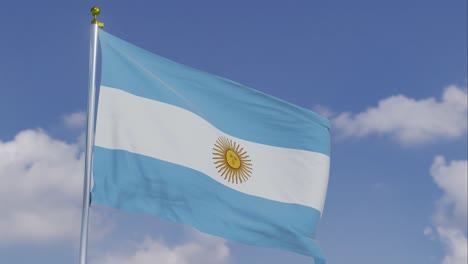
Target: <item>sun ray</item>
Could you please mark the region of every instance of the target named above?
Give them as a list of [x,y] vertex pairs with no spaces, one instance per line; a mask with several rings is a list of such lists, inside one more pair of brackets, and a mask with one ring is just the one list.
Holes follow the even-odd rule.
[[221,175],[222,176],[224,176],[225,180],[227,176],[227,172],[228,172],[230,171],[226,168],[228,167],[222,167],[221,171],[220,169]]

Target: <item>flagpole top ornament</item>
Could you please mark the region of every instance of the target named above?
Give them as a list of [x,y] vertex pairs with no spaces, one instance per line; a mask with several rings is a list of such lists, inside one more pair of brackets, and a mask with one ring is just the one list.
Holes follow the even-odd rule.
[[101,11],[99,7],[95,6],[93,7],[92,7],[90,11],[93,16],[93,21],[92,19],[91,24],[96,24],[101,28],[105,27],[104,26],[104,23],[97,20],[97,16],[99,15]]

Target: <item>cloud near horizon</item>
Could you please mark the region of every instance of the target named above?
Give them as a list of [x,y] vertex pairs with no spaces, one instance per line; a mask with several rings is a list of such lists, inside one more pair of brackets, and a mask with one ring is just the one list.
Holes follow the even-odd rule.
[[139,243],[128,242],[130,244],[127,248],[132,248],[131,252],[124,253],[114,250],[112,252],[96,258],[91,262],[94,264],[154,264],[154,262],[168,264],[229,264],[230,251],[226,241],[223,239],[200,233],[196,231],[191,231],[186,242],[172,246],[168,246],[163,240],[154,240],[150,238],[146,238]]
[[[74,142],[66,142],[52,137],[45,131],[41,129],[29,129],[18,132],[13,139],[5,142],[0,140],[0,199],[5,202],[0,203],[0,210],[2,214],[0,218],[0,244],[31,243],[47,243],[61,241],[71,241],[76,244],[79,237],[81,221],[84,163],[84,143],[81,136]],[[100,239],[113,225],[107,221],[103,215],[98,213],[93,215],[89,228],[94,234],[92,239]],[[77,129],[84,127],[83,112],[79,112],[64,116],[62,126]]]
[[0,210],[3,214],[0,218],[0,242],[29,241],[59,240],[75,238],[79,232],[81,211],[79,203],[82,191],[83,167],[83,154],[77,144],[69,143],[54,139],[41,130],[25,130],[18,133],[12,141],[6,142],[0,142],[0,188],[0,199],[8,202],[0,203]]
[[[467,192],[468,178],[468,160],[462,160],[447,162],[443,156],[436,156],[430,170],[431,176],[438,187],[443,191],[443,195],[437,202],[433,218],[436,232],[439,239],[444,245],[446,254],[442,262],[444,264],[464,264],[468,263],[468,249],[467,228],[468,216],[467,218],[468,202]],[[429,236],[433,236],[432,231],[427,229],[423,232]]]

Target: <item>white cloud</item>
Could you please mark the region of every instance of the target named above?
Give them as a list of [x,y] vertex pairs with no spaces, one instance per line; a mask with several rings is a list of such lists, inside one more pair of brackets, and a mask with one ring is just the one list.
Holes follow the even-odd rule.
[[431,174],[435,183],[442,189],[444,193],[442,197],[439,201],[437,207],[436,221],[440,224],[463,227],[466,232],[466,225],[468,218],[468,199],[467,194],[468,178],[467,174],[468,166],[468,161],[464,160],[447,162],[444,157],[440,156],[435,157],[435,158],[431,168]]
[[417,100],[401,95],[394,96],[381,100],[376,107],[369,108],[365,111],[360,113],[354,114],[346,112],[339,115],[332,120],[334,126],[342,136],[349,137],[362,137],[374,134],[387,134],[393,136],[400,142],[404,144],[413,144],[426,142],[436,140],[441,138],[448,139],[460,137],[466,133],[467,129],[467,113],[468,107],[466,87],[449,86],[444,91],[441,100],[437,100],[432,98]]
[[439,227],[437,230],[441,240],[445,244],[447,251],[447,253],[442,262],[444,264],[464,264],[468,263],[468,243],[467,236],[461,230],[457,229],[449,228],[445,228]]
[[[0,205],[0,243],[26,242],[33,243],[49,241],[60,241],[67,240],[76,242],[79,238],[81,223],[81,215],[84,167],[84,158],[82,136],[72,143],[52,138],[42,129],[20,131],[13,140],[5,142],[0,141]],[[89,227],[93,235],[90,239],[99,239],[113,227],[101,213],[92,214]],[[76,129],[80,123],[81,112],[65,116],[63,125],[68,126],[73,124]]]
[[429,237],[432,237],[433,235],[433,231],[431,227],[426,227],[423,232],[424,234],[425,235]]
[[321,105],[315,105],[313,108],[313,110],[322,116],[326,118],[331,118],[334,114],[332,110],[325,106]]
[[134,251],[128,254],[123,254],[118,252],[108,254],[104,256],[96,258],[92,263],[101,264],[152,264],[156,263],[173,264],[219,264],[228,263],[230,254],[229,249],[226,244],[225,240],[211,236],[198,233],[194,233],[187,242],[179,245],[171,246],[166,245],[162,240],[157,241],[147,238],[139,244],[132,246]]
[[439,238],[446,248],[446,256],[444,257],[443,264],[464,264],[468,263],[467,230],[467,226],[468,216],[467,218],[468,194],[468,161],[464,160],[447,162],[443,156],[436,156],[430,171],[433,179],[437,186],[442,189],[443,195],[436,204],[436,209],[434,213],[434,219],[435,229]]
[[86,123],[86,116],[84,112],[80,111],[81,112],[77,112],[73,113],[63,116],[63,120],[66,127],[72,129],[82,129],[85,127]]
[[18,133],[12,141],[6,142],[0,142],[0,189],[0,210],[2,214],[0,218],[0,242],[6,242],[26,240],[32,241],[37,240],[62,239],[77,235],[79,229],[80,209],[76,203],[80,198],[83,175],[83,156],[76,144],[70,144],[50,138],[43,130],[27,130]]

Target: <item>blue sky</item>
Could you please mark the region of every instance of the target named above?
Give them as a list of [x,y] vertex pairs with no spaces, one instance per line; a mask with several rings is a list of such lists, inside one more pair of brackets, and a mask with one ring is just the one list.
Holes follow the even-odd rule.
[[[327,201],[318,236],[329,263],[436,263],[451,264],[466,263],[467,99],[467,2],[462,0],[444,1],[263,1],[238,1],[231,3],[216,1],[64,1],[11,1],[4,3],[0,24],[3,39],[0,43],[0,180],[1,215],[0,220],[0,263],[77,263],[82,179],[82,154],[83,112],[86,108],[88,68],[90,7],[100,5],[106,31],[153,52],[181,63],[225,77],[326,115],[332,122],[332,163]],[[131,214],[95,205],[92,210],[89,248],[91,264],[202,263],[311,263],[312,259],[288,252],[254,247],[199,234],[194,230],[147,215]]]

